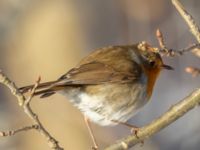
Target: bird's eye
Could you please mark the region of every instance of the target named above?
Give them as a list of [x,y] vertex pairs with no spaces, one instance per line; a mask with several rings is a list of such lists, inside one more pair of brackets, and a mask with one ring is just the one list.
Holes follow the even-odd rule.
[[155,66],[155,61],[151,61],[150,63],[149,61],[150,66],[153,66],[151,67]]

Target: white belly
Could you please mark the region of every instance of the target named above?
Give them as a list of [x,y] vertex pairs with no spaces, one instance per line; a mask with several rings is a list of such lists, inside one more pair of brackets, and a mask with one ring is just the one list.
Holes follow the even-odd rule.
[[[140,108],[147,102],[146,95],[146,87],[143,86],[145,85],[137,84],[139,85],[132,86],[130,89],[126,88],[122,88],[121,90],[117,89],[117,90],[111,85],[108,85],[98,93],[94,95],[89,95],[83,92],[79,93],[78,97],[72,97],[71,101],[75,106],[79,108],[82,113],[92,121],[96,123],[104,126],[109,125],[113,125],[117,124],[111,120],[116,120],[121,122],[125,122],[133,116],[138,110]],[[78,102],[79,103],[74,103],[74,98],[76,102],[77,100]],[[116,91],[120,91],[121,92],[114,92]],[[122,95],[126,95],[127,96],[122,96]],[[109,93],[110,97],[108,95]]]

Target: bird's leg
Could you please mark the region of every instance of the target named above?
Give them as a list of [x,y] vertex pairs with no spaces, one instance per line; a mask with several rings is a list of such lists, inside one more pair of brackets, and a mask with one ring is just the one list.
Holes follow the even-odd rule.
[[137,138],[139,138],[137,134],[140,128],[134,125],[129,124],[125,122],[123,122],[116,120],[111,120],[114,122],[125,126],[131,128],[131,133],[134,133]]
[[91,127],[90,120],[85,116],[84,115],[84,119],[87,127],[90,135],[93,142],[92,150],[93,148],[93,150],[97,150],[98,148],[97,142],[92,129]]

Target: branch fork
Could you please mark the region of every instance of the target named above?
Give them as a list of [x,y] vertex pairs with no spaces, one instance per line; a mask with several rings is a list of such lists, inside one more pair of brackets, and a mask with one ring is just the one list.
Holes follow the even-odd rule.
[[0,134],[1,137],[12,136],[18,133],[34,129],[40,133],[44,138],[46,138],[48,144],[51,149],[56,150],[64,150],[59,144],[57,140],[47,131],[41,122],[38,116],[32,109],[30,105],[32,99],[34,95],[36,89],[40,82],[41,78],[39,77],[35,84],[33,88],[30,92],[30,96],[27,98],[21,93],[20,92],[18,88],[15,84],[15,83],[10,80],[1,70],[0,72],[0,83],[4,84],[6,86],[10,89],[12,94],[17,98],[19,106],[23,109],[26,115],[32,120],[33,124],[33,125],[20,128],[15,130],[5,131],[1,131]]

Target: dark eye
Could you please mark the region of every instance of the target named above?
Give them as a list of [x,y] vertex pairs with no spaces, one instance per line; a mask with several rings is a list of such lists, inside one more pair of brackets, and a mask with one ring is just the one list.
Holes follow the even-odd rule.
[[153,66],[151,67],[155,66],[155,61],[151,61],[149,64],[151,65],[149,66]]

